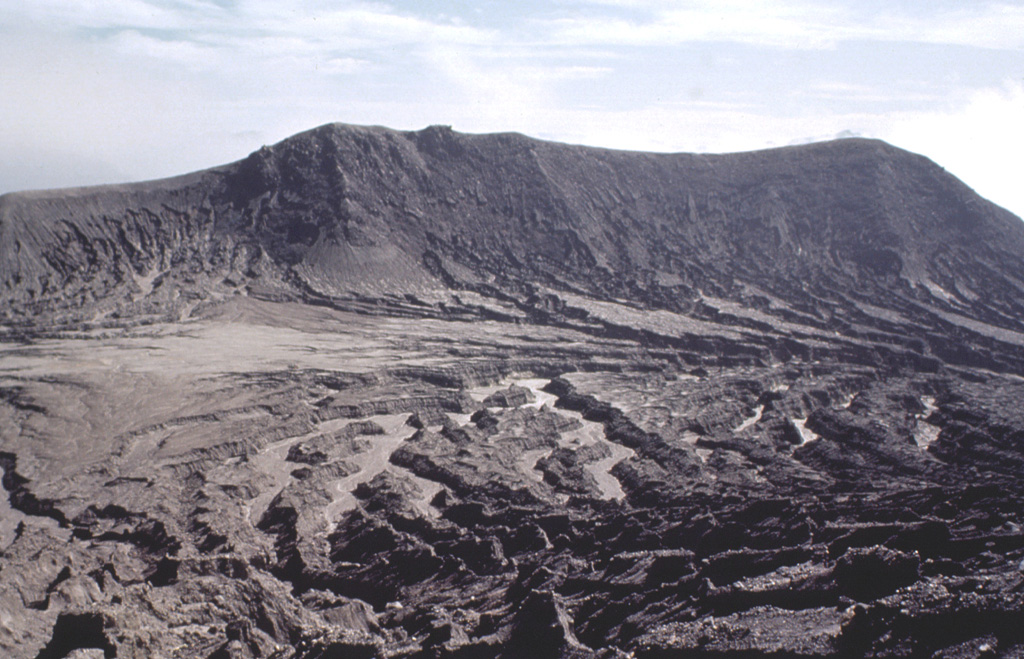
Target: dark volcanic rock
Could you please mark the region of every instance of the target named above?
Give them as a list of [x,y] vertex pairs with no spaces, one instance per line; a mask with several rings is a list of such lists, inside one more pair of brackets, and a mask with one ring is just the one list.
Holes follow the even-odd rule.
[[526,404],[534,402],[534,397],[529,389],[512,385],[508,389],[496,392],[487,397],[483,402],[485,406],[510,408],[519,407]]
[[876,599],[917,581],[920,576],[920,559],[916,554],[910,555],[883,547],[873,547],[869,549],[850,549],[838,560],[833,572],[833,577],[840,592],[860,601]]
[[331,125],[303,133],[232,164],[164,182],[0,196],[0,655],[16,657],[343,657],[1018,656],[1024,649],[1024,488],[1024,223],[977,196],[932,162],[876,141],[850,140],[734,155],[644,154],[550,144],[515,135],[461,135],[439,126],[416,132]]
[[560,597],[550,591],[533,591],[523,602],[515,617],[511,635],[503,656],[526,656],[564,658],[591,657],[595,654],[579,642],[573,630],[573,624]]

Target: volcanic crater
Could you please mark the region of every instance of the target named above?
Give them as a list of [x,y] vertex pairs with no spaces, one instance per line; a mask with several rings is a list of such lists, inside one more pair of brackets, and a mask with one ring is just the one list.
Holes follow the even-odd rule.
[[414,132],[331,124],[263,148],[241,161],[172,179],[116,186],[7,194],[0,199],[0,646],[11,657],[176,657],[310,659],[337,657],[968,657],[1024,655],[1024,247],[1024,224],[924,158],[873,140],[855,139],[728,155],[653,154],[561,145],[514,134],[468,135],[437,126]]

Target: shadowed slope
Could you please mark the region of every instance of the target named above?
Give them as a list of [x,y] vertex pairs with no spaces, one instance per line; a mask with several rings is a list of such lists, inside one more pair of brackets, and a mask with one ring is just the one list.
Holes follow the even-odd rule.
[[1024,223],[982,199],[928,160],[871,140],[851,140],[731,155],[645,154],[552,144],[513,134],[464,136],[439,126],[412,133],[330,124],[259,150],[241,162],[178,179],[135,185],[8,195],[0,199],[0,293],[14,315],[73,308],[91,300],[123,307],[129,290],[136,294],[159,272],[195,298],[208,297],[225,276],[236,286],[249,282],[290,296],[309,294],[331,298],[417,294],[497,282],[507,290],[537,284],[581,289],[600,296],[640,296],[655,307],[688,308],[703,292],[733,298],[750,284],[792,301],[854,297],[872,301],[901,295],[946,307],[965,307],[992,319],[1021,307],[1024,296]]

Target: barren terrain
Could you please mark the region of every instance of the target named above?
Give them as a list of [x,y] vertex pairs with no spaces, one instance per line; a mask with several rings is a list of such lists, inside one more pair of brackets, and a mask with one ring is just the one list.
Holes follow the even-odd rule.
[[437,127],[413,133],[328,125],[261,151],[238,163],[164,182],[0,197],[0,505],[0,649],[11,657],[352,657],[1015,656],[1024,651],[1019,621],[1024,599],[1024,225],[923,159],[875,142],[856,140],[735,156],[650,155],[554,145],[512,135],[465,136]]

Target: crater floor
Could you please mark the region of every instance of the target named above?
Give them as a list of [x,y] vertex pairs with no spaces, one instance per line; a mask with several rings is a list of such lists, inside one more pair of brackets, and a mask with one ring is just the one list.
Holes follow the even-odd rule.
[[[697,359],[647,335],[595,328],[594,315],[637,313],[610,301],[582,321],[503,320],[400,316],[237,297],[204,307],[185,320],[122,328],[83,326],[0,343],[0,461],[7,498],[0,506],[0,645],[7,656],[225,657],[446,656],[662,657],[737,653],[746,656],[973,656],[1024,651],[1018,620],[1024,586],[1021,483],[1024,381],[1017,375],[961,366],[925,370],[867,365],[854,358],[735,359],[718,353]],[[746,329],[726,318],[702,322],[700,334],[742,347]]]

